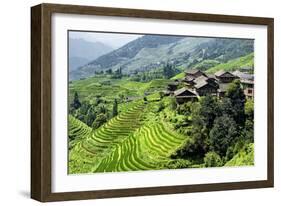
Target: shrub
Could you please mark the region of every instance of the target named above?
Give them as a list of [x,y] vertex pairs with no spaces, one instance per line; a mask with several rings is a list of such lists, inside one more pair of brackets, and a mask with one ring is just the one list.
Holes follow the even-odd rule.
[[204,160],[205,167],[219,167],[223,165],[223,163],[219,155],[215,152],[211,151],[212,152],[209,152],[205,155]]
[[169,169],[174,169],[185,168],[189,168],[191,164],[188,160],[181,159],[178,159],[170,161],[163,166],[166,167]]
[[107,118],[105,114],[101,113],[102,114],[99,114],[93,123],[92,126],[93,129],[97,129],[98,128],[102,125],[107,121]]
[[158,112],[161,112],[165,107],[164,103],[161,101],[160,101],[158,105]]
[[170,100],[170,107],[172,110],[176,110],[177,106],[177,103],[175,98],[173,97],[171,97]]

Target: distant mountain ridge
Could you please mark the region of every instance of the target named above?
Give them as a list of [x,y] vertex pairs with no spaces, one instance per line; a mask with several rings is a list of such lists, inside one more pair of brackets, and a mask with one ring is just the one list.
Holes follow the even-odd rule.
[[93,76],[96,71],[104,71],[110,69],[115,70],[121,67],[125,73],[129,73],[154,69],[169,62],[176,66],[187,68],[191,67],[205,60],[215,60],[219,62],[227,62],[228,60],[243,56],[253,52],[253,40],[231,39],[214,38],[194,37],[171,36],[153,35],[145,35],[133,41],[132,41],[120,48],[112,51],[95,59],[84,66],[74,71],[70,72],[70,80],[86,77]]
[[81,57],[73,56],[75,57],[69,57],[69,70],[72,71],[73,71],[86,64],[90,61],[89,59]]
[[89,62],[107,53],[112,52],[113,48],[103,43],[99,42],[93,42],[87,41],[83,39],[78,39],[70,38],[69,41],[69,67],[70,71],[73,71],[84,65]]

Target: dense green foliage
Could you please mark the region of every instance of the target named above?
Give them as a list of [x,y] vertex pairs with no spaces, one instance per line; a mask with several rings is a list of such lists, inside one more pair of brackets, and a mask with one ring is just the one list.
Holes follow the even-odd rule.
[[[246,144],[253,143],[253,100],[248,100],[245,105],[246,100],[239,81],[237,80],[231,83],[226,93],[226,97],[219,100],[215,97],[209,96],[202,97],[198,103],[186,103],[177,107],[176,111],[178,115],[185,115],[181,122],[177,122],[175,125],[175,129],[190,136],[190,138],[178,151],[174,153],[172,157],[175,158],[185,159],[189,161],[193,161],[200,167],[204,166],[208,167],[213,166],[221,166],[233,158],[237,158],[237,154],[241,153],[239,157],[243,158],[245,153],[242,152]],[[251,157],[244,157],[248,159]]]
[[204,166],[207,167],[218,167],[223,165],[223,162],[218,154],[212,151],[210,152],[209,152],[205,155],[204,160]]
[[225,166],[237,166],[250,165],[254,165],[254,144],[252,143],[248,143],[250,144],[246,144],[232,159],[225,164]]
[[222,62],[220,62],[216,60],[215,60],[208,59],[204,60],[194,66],[193,69],[197,69],[203,71],[209,70],[208,69],[216,66],[220,64]]
[[175,76],[176,74],[180,73],[181,70],[176,68],[176,67],[168,63],[163,66],[159,68],[153,70],[147,71],[137,72],[129,79],[133,81],[144,82],[148,82],[155,79],[168,79]]
[[245,121],[245,101],[246,101],[243,89],[239,80],[233,80],[235,81],[231,84],[230,84],[226,93],[226,97],[229,98],[231,104],[231,108],[233,112],[233,117],[237,124],[241,126],[243,126]]
[[74,107],[72,108],[77,109],[81,107],[81,104],[79,99],[78,94],[79,93],[75,92],[73,102],[71,105],[71,107]]
[[217,117],[209,134],[209,138],[210,148],[211,150],[216,152],[217,153],[221,156],[225,156],[227,150],[231,145],[237,137],[237,126],[233,118],[227,115],[224,115],[220,117]]
[[[98,96],[94,99],[94,101],[90,103],[90,102],[86,100],[81,103],[80,102],[77,98],[79,93],[75,92],[75,96],[74,101],[71,105],[70,104],[70,109],[69,113],[74,117],[91,127],[95,121],[95,128],[99,127],[100,126],[104,123],[111,117],[109,111],[106,106],[106,100],[105,100]],[[80,107],[75,107],[76,104],[74,102],[77,102],[78,100],[79,102]]]

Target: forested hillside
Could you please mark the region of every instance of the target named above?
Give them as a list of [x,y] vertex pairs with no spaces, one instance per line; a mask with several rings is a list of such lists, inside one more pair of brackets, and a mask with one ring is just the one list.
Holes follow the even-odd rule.
[[238,58],[244,56],[253,52],[253,40],[232,39],[214,38],[186,37],[152,35],[151,35],[145,35],[133,41],[132,41],[120,48],[102,56],[92,61],[75,71],[70,72],[70,80],[78,79],[92,76],[99,72],[105,72],[109,70],[115,71],[122,67],[122,71],[127,74],[134,74],[140,72],[154,70],[168,63],[180,69],[190,69],[198,66],[205,70],[217,65],[228,62],[229,60]]

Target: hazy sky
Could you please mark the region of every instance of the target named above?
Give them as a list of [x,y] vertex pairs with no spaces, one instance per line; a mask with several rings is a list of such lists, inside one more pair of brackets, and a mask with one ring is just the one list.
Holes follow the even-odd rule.
[[108,45],[116,49],[137,38],[141,37],[143,35],[126,34],[110,33],[90,32],[76,32],[71,31],[69,34],[70,38],[79,39],[83,39],[87,41],[91,41],[94,42],[98,41]]

